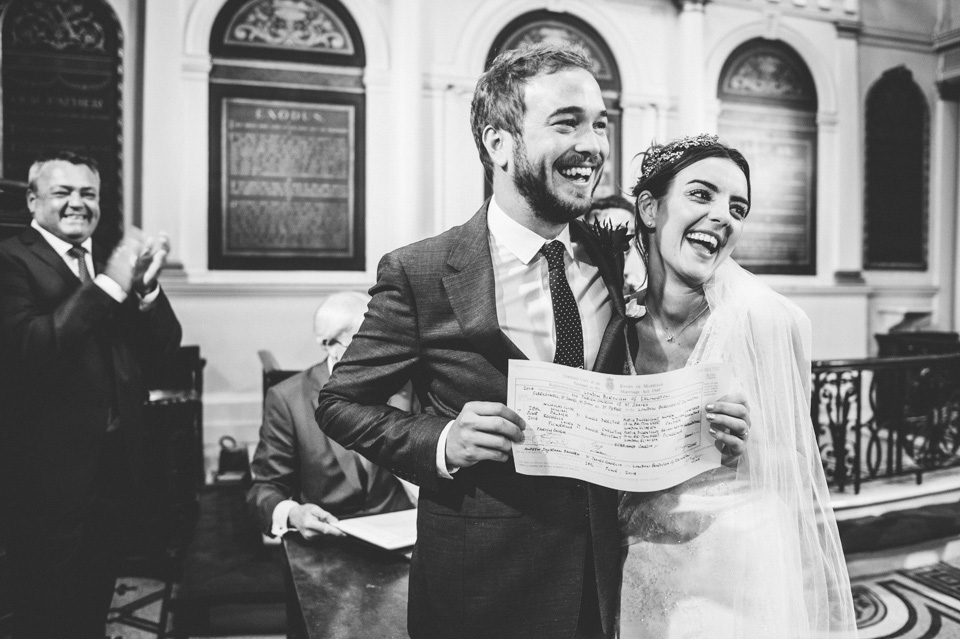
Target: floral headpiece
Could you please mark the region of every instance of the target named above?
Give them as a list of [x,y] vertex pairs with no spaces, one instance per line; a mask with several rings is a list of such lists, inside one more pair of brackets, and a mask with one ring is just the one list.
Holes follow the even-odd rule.
[[665,167],[680,159],[688,149],[703,146],[713,146],[719,144],[718,136],[711,134],[701,134],[694,136],[688,136],[661,146],[655,145],[645,153],[641,166],[641,179],[645,181]]

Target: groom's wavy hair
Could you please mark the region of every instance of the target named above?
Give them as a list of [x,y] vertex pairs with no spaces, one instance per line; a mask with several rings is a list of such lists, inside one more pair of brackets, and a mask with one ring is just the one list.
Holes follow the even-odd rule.
[[649,192],[653,198],[659,201],[668,193],[678,173],[687,167],[707,158],[717,157],[731,160],[741,169],[746,179],[748,210],[752,201],[749,163],[740,151],[721,142],[714,136],[703,135],[675,140],[665,145],[652,144],[643,154],[642,167],[652,167],[643,171],[630,192],[633,197],[633,207],[637,232],[634,239],[638,251],[646,265],[647,259],[647,245],[650,231],[641,221],[639,211],[639,197],[644,192]]
[[478,81],[471,105],[471,120],[472,132],[487,179],[491,181],[494,165],[482,142],[483,130],[489,125],[496,129],[507,131],[518,140],[522,138],[522,124],[526,109],[524,94],[527,81],[536,76],[550,74],[569,68],[581,68],[593,73],[592,65],[585,50],[580,45],[570,44],[539,43],[505,51],[496,57]]

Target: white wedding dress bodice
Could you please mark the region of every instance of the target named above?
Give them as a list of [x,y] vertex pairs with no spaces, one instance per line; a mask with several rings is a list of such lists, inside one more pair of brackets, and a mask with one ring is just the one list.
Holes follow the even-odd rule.
[[654,493],[624,493],[620,499],[620,527],[626,536],[622,586],[620,636],[624,639],[728,639],[809,637],[804,615],[794,614],[795,602],[803,601],[799,583],[783,572],[793,561],[778,554],[791,552],[779,524],[784,508],[773,499],[756,494],[735,477],[735,471],[724,468],[701,475],[670,490]]

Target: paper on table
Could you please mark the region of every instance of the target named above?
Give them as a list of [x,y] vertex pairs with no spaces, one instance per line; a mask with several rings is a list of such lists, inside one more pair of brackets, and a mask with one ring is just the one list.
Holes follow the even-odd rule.
[[393,550],[413,546],[417,537],[416,520],[417,510],[414,508],[405,510],[352,518],[338,521],[337,528],[348,534],[388,550]]
[[634,376],[609,375],[549,363],[510,359],[507,404],[523,418],[527,424],[524,443],[512,445],[516,471],[531,475],[550,475],[570,477],[620,490],[635,492],[663,490],[720,465],[721,456],[705,418],[705,406],[724,394],[729,372],[724,364],[700,364],[661,374]]

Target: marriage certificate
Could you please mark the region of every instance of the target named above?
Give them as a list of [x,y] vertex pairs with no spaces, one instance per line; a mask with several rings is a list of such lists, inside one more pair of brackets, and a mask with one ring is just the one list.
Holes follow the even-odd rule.
[[509,368],[507,405],[525,419],[524,442],[512,445],[516,470],[522,474],[565,476],[624,491],[637,492],[663,490],[720,465],[721,455],[709,430],[705,406],[725,394],[729,373],[724,364],[698,364],[667,373],[635,376],[603,374],[550,363],[511,359]]

